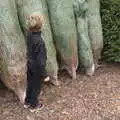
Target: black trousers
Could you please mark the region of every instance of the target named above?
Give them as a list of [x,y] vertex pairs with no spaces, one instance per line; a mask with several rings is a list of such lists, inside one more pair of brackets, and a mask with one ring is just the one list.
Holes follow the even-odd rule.
[[26,97],[25,102],[33,107],[36,107],[38,103],[38,97],[40,93],[42,84],[43,79],[42,81],[43,77],[42,79],[40,75],[39,76],[40,72],[39,70],[35,72],[31,72],[33,71],[28,67],[27,74],[27,86]]

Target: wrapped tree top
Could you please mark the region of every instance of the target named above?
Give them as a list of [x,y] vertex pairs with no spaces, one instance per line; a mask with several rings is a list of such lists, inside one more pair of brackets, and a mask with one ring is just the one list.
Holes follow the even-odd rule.
[[25,41],[19,25],[17,14],[17,12],[14,0],[0,0],[0,71],[1,75],[0,75],[2,80],[5,84],[8,87],[14,91],[19,97],[21,101],[22,102],[23,102],[25,95],[26,71],[26,50]]

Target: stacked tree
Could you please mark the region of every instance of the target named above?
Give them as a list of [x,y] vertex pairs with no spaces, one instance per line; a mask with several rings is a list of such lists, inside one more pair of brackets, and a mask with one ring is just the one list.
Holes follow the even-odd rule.
[[120,62],[120,0],[101,0],[101,13],[102,17],[103,31],[104,39],[104,43],[103,58],[108,61],[119,62]]
[[100,0],[87,0],[88,2],[88,16],[89,32],[89,36],[91,41],[93,53],[94,59],[94,61],[97,69],[98,60],[101,59],[101,53],[103,46],[103,42],[102,27],[101,23],[100,10]]
[[81,1],[76,0],[76,3],[75,1],[73,8],[74,6],[74,11],[76,19],[76,24],[78,35],[78,47],[79,53],[78,51],[79,57],[79,59],[80,63],[84,66],[86,74],[90,76],[94,74],[95,68],[95,66],[93,56],[92,50],[91,43],[88,33],[88,5],[86,1],[85,0]]
[[75,24],[75,20],[73,10],[73,0],[47,0],[49,11],[49,12],[51,23],[55,43],[59,57],[59,61],[61,64],[62,68],[65,68],[74,80],[75,78],[76,80],[76,71],[78,66],[78,62],[77,45],[77,36]]
[[0,76],[2,80],[8,88],[12,89],[18,96],[20,98],[21,102],[23,102],[25,95],[25,90],[26,70],[26,50],[25,41],[19,25],[17,14],[17,12],[14,0],[0,0],[0,74],[1,72]]

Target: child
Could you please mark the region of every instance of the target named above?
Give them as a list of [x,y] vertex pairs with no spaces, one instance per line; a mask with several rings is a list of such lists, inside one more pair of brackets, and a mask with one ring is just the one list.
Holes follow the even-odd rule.
[[49,81],[49,77],[48,76],[45,68],[46,66],[47,55],[46,51],[45,44],[41,36],[41,31],[43,23],[43,18],[40,14],[36,13],[30,15],[27,22],[29,30],[28,29],[27,36],[27,54],[28,58],[27,67],[27,89],[25,101],[25,106],[23,107],[29,107],[31,111],[37,110],[35,109],[37,108],[41,108],[42,106],[42,104],[39,104],[38,106],[38,97],[41,89],[41,85],[43,80],[45,81]]

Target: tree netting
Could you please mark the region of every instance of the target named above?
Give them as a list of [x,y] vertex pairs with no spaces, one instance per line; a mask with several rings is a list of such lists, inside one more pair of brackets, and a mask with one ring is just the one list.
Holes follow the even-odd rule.
[[76,31],[74,15],[73,8],[73,0],[47,0],[47,4],[48,6],[50,19],[51,21],[51,25],[53,32],[54,39],[56,47],[58,54],[59,63],[65,68],[72,77],[74,80],[76,77],[76,70],[78,66],[78,62],[77,45],[77,35]]
[[94,74],[95,67],[93,57],[91,44],[88,33],[88,9],[87,2],[84,0],[76,0],[74,4],[74,10],[76,19],[76,23],[78,34],[78,47],[79,53],[78,51],[79,56],[79,60],[80,62],[84,67],[87,75],[91,75],[90,76]]
[[15,1],[13,0],[0,0],[0,76],[5,85],[14,91],[19,97],[21,101],[23,101],[25,96],[25,90],[26,72],[26,49],[24,37],[21,31],[18,20],[16,7],[15,5]]
[[88,4],[88,16],[89,32],[89,36],[91,41],[93,52],[95,64],[97,65],[99,59],[101,59],[101,53],[103,46],[103,38],[102,27],[101,23],[100,10],[100,0],[87,0]]
[[27,29],[27,25],[26,23],[28,16],[29,16],[33,13],[39,13],[43,16],[45,21],[44,20],[43,33],[43,38],[44,38],[47,50],[47,70],[50,76],[51,76],[56,80],[52,81],[52,82],[57,85],[58,83],[57,78],[58,66],[56,58],[56,51],[54,46],[53,41],[51,30],[49,22],[48,13],[47,9],[46,2],[45,0],[16,0],[16,2],[18,10],[18,14],[20,22],[20,23],[25,33],[28,28]]
[[109,61],[116,62],[120,62],[120,0],[101,0],[101,11],[102,19],[103,29],[104,41],[103,58],[104,60]]

